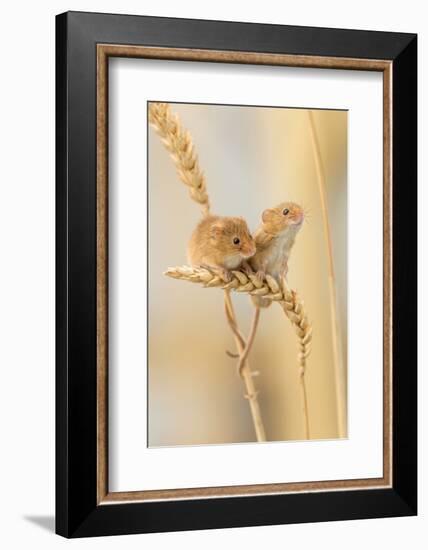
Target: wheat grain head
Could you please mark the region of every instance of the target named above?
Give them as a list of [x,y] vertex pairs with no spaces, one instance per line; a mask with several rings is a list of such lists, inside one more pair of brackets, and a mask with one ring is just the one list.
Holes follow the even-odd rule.
[[176,167],[179,178],[189,189],[190,196],[195,201],[200,204],[204,215],[209,213],[210,209],[209,197],[207,193],[205,176],[200,168],[198,158],[189,132],[183,128],[178,115],[172,113],[168,103],[149,103],[149,122],[159,135],[162,142],[170,154]]
[[214,287],[264,297],[279,303],[287,317],[292,324],[299,340],[299,348],[298,358],[300,369],[300,377],[305,375],[307,359],[311,351],[312,333],[312,326],[309,321],[302,301],[294,290],[289,289],[285,281],[280,284],[271,275],[266,275],[265,281],[261,282],[255,274],[250,274],[239,271],[231,271],[232,278],[228,283],[219,274],[213,272],[206,268],[199,268],[187,266],[181,266],[168,269],[164,274],[169,277],[195,283],[201,284],[205,287]]

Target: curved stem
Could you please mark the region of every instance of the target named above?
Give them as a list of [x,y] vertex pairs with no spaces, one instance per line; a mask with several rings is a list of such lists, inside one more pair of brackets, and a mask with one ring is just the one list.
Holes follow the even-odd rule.
[[[255,386],[248,359],[246,358],[242,367],[242,378],[244,382],[246,390],[246,397],[249,403],[256,436],[258,442],[262,442],[266,441],[265,431],[262,419]],[[235,337],[236,346],[240,356],[242,356],[247,346],[244,338],[239,330],[229,290],[224,291],[225,312],[228,323]]]

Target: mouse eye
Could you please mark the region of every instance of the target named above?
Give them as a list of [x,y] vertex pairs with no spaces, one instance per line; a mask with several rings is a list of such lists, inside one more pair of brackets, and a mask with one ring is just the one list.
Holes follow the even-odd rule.
[[233,240],[233,242],[235,245],[239,245],[240,243],[240,239],[237,237],[236,236]]
[[287,208],[285,208],[282,213],[283,213],[284,216],[288,215],[289,211],[289,209]]

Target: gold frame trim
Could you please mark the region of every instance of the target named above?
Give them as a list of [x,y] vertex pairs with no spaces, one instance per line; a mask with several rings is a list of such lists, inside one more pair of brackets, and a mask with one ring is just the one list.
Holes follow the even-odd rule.
[[[392,61],[245,52],[98,44],[97,49],[97,505],[105,505],[113,503],[231,497],[303,492],[387,488],[392,486],[392,72],[393,66]],[[383,273],[384,292],[383,299],[383,358],[383,478],[309,482],[262,484],[235,486],[120,492],[109,492],[108,487],[108,278],[108,63],[109,57],[121,57],[268,65],[374,71],[383,72],[383,214],[384,250]]]

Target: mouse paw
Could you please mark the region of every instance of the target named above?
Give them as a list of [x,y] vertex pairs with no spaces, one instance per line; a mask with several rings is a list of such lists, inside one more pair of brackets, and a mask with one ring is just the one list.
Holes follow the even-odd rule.
[[266,278],[266,274],[265,271],[261,270],[259,270],[256,272],[256,276],[259,282],[262,283],[264,282]]
[[253,275],[254,273],[249,263],[245,261],[241,264],[241,270],[247,275]]
[[233,280],[231,279],[233,278],[232,273],[228,270],[224,268],[218,271],[222,279],[227,283],[228,283]]

